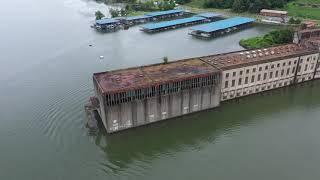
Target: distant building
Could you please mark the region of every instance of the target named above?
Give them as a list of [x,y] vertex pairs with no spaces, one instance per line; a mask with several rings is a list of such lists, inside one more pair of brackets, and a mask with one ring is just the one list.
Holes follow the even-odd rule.
[[317,26],[317,22],[313,21],[304,21],[302,24],[303,29],[307,29],[306,28],[308,29],[311,28],[315,28]]
[[287,23],[289,20],[287,11],[270,10],[266,9],[262,9],[260,12],[261,17],[262,15],[262,20],[263,22],[274,23],[278,24]]

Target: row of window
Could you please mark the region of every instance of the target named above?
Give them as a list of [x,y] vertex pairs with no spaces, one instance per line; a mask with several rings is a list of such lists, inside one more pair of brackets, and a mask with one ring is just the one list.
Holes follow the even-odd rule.
[[[271,79],[274,78],[278,78],[279,76],[279,72],[278,70],[274,72],[276,73],[272,72],[274,71],[269,72],[269,78],[267,72],[263,74],[263,77],[262,79],[261,76],[262,74],[258,74],[257,79],[257,81],[266,80],[267,78]],[[244,84],[242,78],[239,78],[238,81],[238,85],[247,84],[249,83],[249,77],[245,77],[244,82]],[[290,73],[290,68],[289,68],[285,71],[283,68],[280,73],[280,77],[283,77],[285,74],[286,73],[287,77]],[[255,82],[255,75],[252,75],[250,79],[250,82],[253,83]],[[234,87],[236,82],[236,80],[232,80],[231,83],[231,87]],[[229,87],[229,81],[225,81],[225,83],[224,87],[227,88]],[[291,71],[292,74],[296,73],[295,72],[295,67],[293,67]]]
[[[264,70],[268,70],[268,69],[270,65],[270,69],[274,69],[275,67],[279,68],[281,64],[281,63],[277,63],[276,67],[275,64],[267,65],[264,66]],[[297,64],[297,60],[293,60],[295,61],[289,61],[288,63],[284,62],[282,64],[282,67],[285,67],[286,65],[291,66],[292,62],[294,63],[292,64]],[[234,78],[237,74],[237,72],[233,72],[232,75]],[[225,76],[227,78],[229,78],[230,74],[228,73],[226,73]],[[249,74],[250,73],[250,69],[247,69],[246,72],[246,74]],[[242,75],[243,74],[243,70],[241,70],[240,72],[239,70],[239,75]],[[259,67],[258,71],[262,71],[263,69],[263,67]],[[310,57],[308,57],[307,60],[308,63],[312,58]],[[252,71],[254,73],[256,72],[256,68],[253,68]],[[303,63],[303,59],[300,59],[300,64]],[[313,56],[313,61],[314,60],[316,60],[316,56]]]
[[[275,74],[272,73],[274,73],[273,71],[269,72],[269,79],[276,78],[278,78],[279,76],[279,70],[275,71]],[[280,77],[284,77],[285,71],[283,68],[281,71]],[[227,88],[229,87],[229,83],[226,79],[224,87]],[[251,78],[251,83],[254,83],[255,79],[255,75],[254,74]],[[249,77],[245,77],[245,79],[244,84],[248,84]],[[238,85],[242,85],[242,78],[239,78],[238,81]],[[307,71],[309,67],[307,63],[304,67],[304,71]],[[231,87],[234,87],[235,85],[235,80],[232,80],[231,83]],[[289,67],[286,71],[286,72],[287,77],[290,73],[290,69]],[[257,79],[257,81],[260,81],[261,79],[261,74],[258,74]],[[267,73],[264,73],[263,80],[266,80],[267,78]],[[301,71],[301,65],[299,65],[298,68],[298,73],[302,72]],[[293,67],[291,73],[294,74],[295,72],[295,67]],[[312,64],[310,68],[310,70],[313,70],[314,66],[314,64]]]
[[[230,93],[230,98],[243,96],[251,94],[255,92],[256,93],[261,91],[270,90],[272,87],[273,89],[279,87],[286,86],[292,83],[294,81],[290,80],[292,81],[284,82],[285,83],[280,82],[279,84],[268,85],[267,86],[265,85],[260,88],[259,87],[255,88],[255,91],[250,89],[251,90],[245,91],[241,92],[243,93],[237,92],[235,95],[231,94]],[[224,100],[228,98],[226,94],[224,94],[223,98]]]
[[106,97],[106,104],[109,106],[127,102],[153,97],[161,95],[167,95],[165,94],[175,93],[183,90],[190,89],[198,88],[202,87],[211,86],[219,83],[219,75],[212,75],[202,78],[196,78],[188,80],[169,83],[142,89],[133,90],[125,92],[111,94],[107,94]]

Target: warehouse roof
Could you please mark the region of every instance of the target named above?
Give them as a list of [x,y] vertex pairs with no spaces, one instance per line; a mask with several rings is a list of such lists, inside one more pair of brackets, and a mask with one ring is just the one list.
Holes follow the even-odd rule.
[[220,30],[222,30],[233,27],[248,23],[254,22],[255,20],[256,19],[241,17],[236,17],[228,19],[227,19],[210,23],[198,26],[192,28],[192,30],[196,31],[200,31],[208,33],[214,32]]
[[197,14],[197,16],[198,16],[206,18],[213,18],[223,16],[220,14],[208,12],[204,13]]
[[274,61],[285,58],[292,57],[296,57],[300,55],[309,54],[312,52],[316,52],[316,50],[295,44],[286,44],[288,45],[275,46],[275,47],[260,49],[251,50],[247,50],[229,53],[210,56],[202,57],[200,59],[218,68],[223,70],[235,68],[243,66],[247,66],[257,64]]
[[263,9],[259,12],[262,13],[269,13],[276,14],[287,15],[287,11],[272,10],[267,9]]
[[180,9],[175,9],[173,10],[161,11],[153,12],[145,14],[145,15],[155,17],[155,16],[159,16],[173,14],[183,12],[185,11]]
[[190,59],[176,61],[165,64],[157,64],[145,66],[119,70],[112,71],[99,73],[95,73],[94,76],[100,88],[103,93],[111,93],[124,91],[146,87],[149,87],[155,85],[162,84],[173,81],[182,80],[198,77],[205,76],[209,74],[216,73],[220,71],[214,67],[209,65],[198,58]]
[[222,54],[206,56],[176,61],[165,64],[156,64],[145,66],[131,68],[104,72],[94,74],[94,78],[102,92],[105,93],[124,92],[124,91],[143,88],[180,80],[184,80],[199,77],[205,76],[225,70],[242,67],[258,64],[280,60],[286,58],[296,57],[314,53],[318,53],[318,50],[295,44],[288,44],[264,49],[246,50]]
[[142,15],[138,16],[131,16],[124,18],[127,20],[138,20],[143,19],[150,18],[150,16]]
[[144,29],[152,30],[156,29],[168,27],[172,26],[177,25],[188,23],[204,20],[207,19],[202,17],[196,16],[192,16],[194,17],[180,19],[168,21],[161,22],[155,23],[153,23],[147,24],[141,27]]
[[103,18],[105,19],[96,20],[96,23],[100,25],[111,24],[119,22],[120,21],[115,19],[109,18]]

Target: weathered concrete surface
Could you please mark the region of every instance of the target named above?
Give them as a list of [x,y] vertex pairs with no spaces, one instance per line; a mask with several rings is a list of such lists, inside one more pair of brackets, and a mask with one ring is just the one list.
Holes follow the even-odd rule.
[[[183,92],[173,93],[169,95],[164,95],[143,100],[137,100],[130,102],[117,105],[109,106],[102,106],[98,113],[100,114],[108,133],[111,133],[130,128],[135,127],[141,126],[147,124],[152,123],[163,120],[180,116],[186,114],[203,110],[219,106],[220,102],[220,85],[215,85],[217,86],[212,86],[181,91]],[[106,116],[104,113],[105,110]]]

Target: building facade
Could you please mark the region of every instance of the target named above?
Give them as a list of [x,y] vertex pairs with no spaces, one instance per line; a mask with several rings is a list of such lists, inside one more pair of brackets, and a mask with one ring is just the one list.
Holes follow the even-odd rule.
[[260,12],[260,16],[262,17],[262,21],[264,22],[271,23],[281,24],[282,23],[286,23],[290,20],[289,19],[287,11],[270,10],[266,9],[262,9]]
[[93,74],[93,79],[96,99],[95,103],[99,114],[108,133],[111,133],[168,119],[220,106],[220,102],[292,85],[316,79],[320,79],[320,38],[312,36],[308,38],[300,40],[298,44],[290,44],[263,49],[248,50],[181,60],[173,62],[98,73]]
[[161,64],[135,68],[115,71],[111,72],[94,74],[93,78],[96,95],[100,103],[98,110],[102,120],[108,132],[110,133],[155,122],[170,118],[176,117],[187,114],[219,106],[220,102],[220,72],[215,68],[197,59],[189,59],[166,64]]
[[[310,51],[312,52],[305,53],[295,56],[282,57],[276,60],[271,60],[267,62],[256,63],[251,65],[246,65],[239,67],[231,68],[227,68],[222,71],[222,77],[221,100],[223,101],[239,97],[257,93],[290,85],[307,81],[311,80],[315,78],[316,69],[317,65],[319,68],[319,53],[316,51]],[[243,52],[243,56],[247,59],[254,58],[253,56],[259,56],[259,53],[264,53],[264,56],[269,56],[267,54],[277,53],[270,49],[265,49],[263,50],[249,51]],[[283,48],[289,51],[296,51],[296,49],[288,46],[283,46]]]

